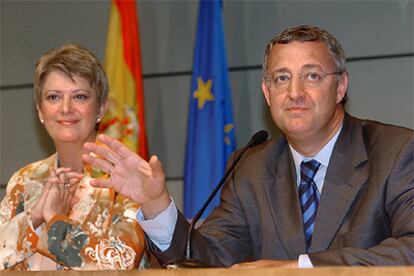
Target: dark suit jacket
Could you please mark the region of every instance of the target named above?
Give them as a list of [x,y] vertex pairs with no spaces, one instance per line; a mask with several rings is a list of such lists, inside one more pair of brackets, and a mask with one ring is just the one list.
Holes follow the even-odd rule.
[[[359,120],[346,114],[342,129],[332,153],[321,196],[309,256],[314,265],[414,265],[414,138],[412,130],[371,121]],[[282,137],[250,149],[240,162],[231,178],[223,187],[220,204],[193,235],[193,253],[194,257],[217,266],[228,266],[245,260],[272,259],[289,259],[296,260],[300,254],[305,254],[305,241],[293,161],[286,139]],[[161,264],[176,259],[180,259],[183,255],[188,223],[180,212],[171,245],[165,252],[154,252]]]

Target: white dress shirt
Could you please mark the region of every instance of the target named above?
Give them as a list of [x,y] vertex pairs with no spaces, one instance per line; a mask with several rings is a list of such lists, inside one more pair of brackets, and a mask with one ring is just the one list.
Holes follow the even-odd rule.
[[[293,158],[295,166],[296,174],[296,183],[299,188],[301,179],[300,174],[301,169],[300,166],[303,161],[307,162],[313,159],[317,161],[321,164],[318,170],[313,179],[317,187],[320,196],[322,190],[327,170],[332,152],[340,132],[342,128],[342,125],[337,132],[331,139],[315,156],[311,157],[306,157],[297,152],[289,143],[289,145]],[[313,266],[307,254],[300,254],[298,261],[298,266],[301,268],[312,268]]]

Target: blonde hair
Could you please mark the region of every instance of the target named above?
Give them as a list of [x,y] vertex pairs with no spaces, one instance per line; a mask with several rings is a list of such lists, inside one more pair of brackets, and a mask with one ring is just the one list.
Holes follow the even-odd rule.
[[56,49],[52,49],[45,53],[36,63],[34,77],[34,96],[36,105],[40,106],[42,89],[47,75],[53,71],[61,71],[73,80],[73,75],[77,75],[86,79],[91,87],[96,90],[98,102],[100,106],[107,99],[109,90],[108,79],[102,66],[94,54],[87,49],[77,45],[69,44]]

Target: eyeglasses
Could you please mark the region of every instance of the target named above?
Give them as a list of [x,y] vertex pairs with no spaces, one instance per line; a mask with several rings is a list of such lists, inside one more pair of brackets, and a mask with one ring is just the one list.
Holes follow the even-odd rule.
[[[301,80],[302,84],[305,88],[312,88],[319,87],[323,82],[328,75],[340,75],[344,72],[340,71],[334,72],[324,72],[320,70],[316,69],[311,69],[307,70],[299,72],[299,79]],[[276,72],[275,74],[268,76],[263,77],[270,87],[279,90],[286,89],[290,85],[292,77],[292,73],[288,72]]]

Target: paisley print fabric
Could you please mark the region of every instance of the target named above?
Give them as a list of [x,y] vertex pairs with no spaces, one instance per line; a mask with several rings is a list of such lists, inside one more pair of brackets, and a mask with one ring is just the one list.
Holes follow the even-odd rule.
[[58,269],[71,270],[132,269],[147,265],[141,261],[145,249],[144,234],[138,223],[131,215],[136,213],[138,206],[133,202],[121,196],[117,196],[112,189],[98,189],[89,185],[90,180],[97,175],[95,170],[85,167],[84,175],[76,192],[79,201],[72,209],[67,216],[57,215],[46,224],[41,225],[38,229],[33,229],[30,217],[30,210],[40,197],[43,185],[49,174],[50,169],[57,166],[57,156],[55,154],[48,158],[28,165],[14,174],[8,184],[6,194],[0,205],[0,269],[19,270],[54,270]]

